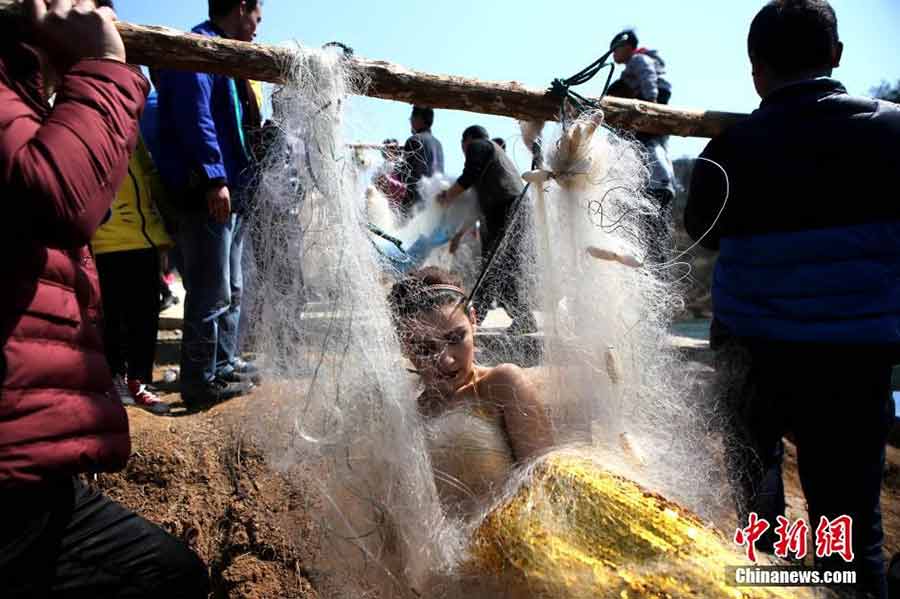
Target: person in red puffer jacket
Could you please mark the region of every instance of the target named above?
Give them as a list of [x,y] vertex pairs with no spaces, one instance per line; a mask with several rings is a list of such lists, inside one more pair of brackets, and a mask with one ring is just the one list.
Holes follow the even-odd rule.
[[[205,566],[193,552],[163,531],[86,486],[78,474],[120,470],[130,455],[128,422],[122,405],[112,395],[111,375],[105,359],[100,330],[100,295],[94,262],[87,245],[109,208],[114,194],[122,182],[137,138],[138,120],[149,86],[138,69],[125,64],[125,52],[109,8],[97,9],[91,0],[24,0],[27,17],[23,22],[0,21],[0,197],[3,203],[5,229],[0,244],[4,258],[0,270],[6,286],[0,298],[0,536],[0,587],[3,597],[207,597],[209,583]],[[56,97],[52,109],[46,100],[53,89]]]

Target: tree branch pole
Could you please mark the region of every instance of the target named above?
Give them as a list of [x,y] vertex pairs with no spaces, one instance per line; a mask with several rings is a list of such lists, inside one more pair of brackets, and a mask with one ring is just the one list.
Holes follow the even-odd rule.
[[382,150],[388,147],[388,146],[384,144],[368,143],[348,143],[347,147],[354,150]]
[[[560,100],[546,91],[528,88],[517,82],[495,82],[415,71],[389,62],[355,57],[348,62],[369,84],[361,93],[371,97],[433,107],[510,117],[518,120],[541,121],[558,121]],[[125,44],[129,62],[156,68],[188,70],[283,84],[289,74],[291,65],[302,50],[187,34],[170,28],[136,25],[119,21],[117,25]],[[714,137],[731,125],[747,117],[742,114],[677,108],[647,102],[605,97],[601,102],[607,124],[617,128],[647,133],[700,137]],[[17,0],[0,0],[0,17],[19,16],[21,8]]]

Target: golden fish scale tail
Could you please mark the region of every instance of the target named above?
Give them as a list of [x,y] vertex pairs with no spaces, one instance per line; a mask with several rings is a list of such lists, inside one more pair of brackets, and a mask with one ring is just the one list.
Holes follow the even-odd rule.
[[491,575],[528,589],[527,596],[568,598],[607,597],[731,597],[736,598],[809,596],[800,588],[738,588],[726,584],[725,566],[750,565],[722,536],[681,507],[631,481],[599,468],[591,459],[571,454],[554,454],[536,466],[515,494],[491,511],[474,535],[471,558],[466,568],[471,574]]

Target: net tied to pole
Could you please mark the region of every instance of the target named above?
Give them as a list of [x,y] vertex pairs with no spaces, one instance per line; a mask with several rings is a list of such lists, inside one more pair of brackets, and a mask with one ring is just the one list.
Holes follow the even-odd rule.
[[[606,94],[612,81],[615,68],[614,63],[607,62],[613,51],[611,50],[577,73],[565,79],[555,79],[551,82],[550,93],[560,98],[560,121],[565,129],[567,125],[567,107],[571,107],[576,114],[600,108],[600,101]],[[572,89],[572,87],[583,85],[594,78],[601,70],[609,68],[607,79],[600,97],[596,100],[585,97]]]
[[[577,116],[587,111],[600,109],[600,101],[607,93],[610,87],[615,69],[615,63],[609,61],[615,50],[627,42],[627,37],[624,32],[616,37],[610,45],[610,49],[599,58],[577,73],[565,79],[555,79],[551,82],[550,93],[560,98],[560,122],[565,130],[567,123],[567,106],[572,108]],[[570,88],[582,85],[593,79],[599,72],[606,68],[610,69],[605,84],[598,99],[589,99]]]

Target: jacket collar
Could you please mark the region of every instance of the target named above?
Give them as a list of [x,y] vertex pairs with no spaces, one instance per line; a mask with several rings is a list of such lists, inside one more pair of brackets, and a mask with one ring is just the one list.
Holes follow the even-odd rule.
[[771,92],[760,104],[761,108],[771,105],[783,103],[798,99],[819,98],[834,94],[846,94],[847,90],[838,80],[827,77],[819,77],[817,78],[804,80],[789,83]]
[[196,28],[208,31],[214,33],[216,36],[228,39],[230,39],[223,29],[222,29],[216,24],[211,20],[207,20]]

